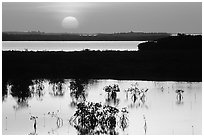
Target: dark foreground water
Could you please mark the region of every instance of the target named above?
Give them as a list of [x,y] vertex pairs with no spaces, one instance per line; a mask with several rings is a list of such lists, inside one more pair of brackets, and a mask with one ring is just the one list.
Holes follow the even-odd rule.
[[[99,103],[103,106],[112,106],[118,109],[120,111],[115,115],[116,121],[115,126],[112,130],[102,134],[110,134],[112,133],[122,135],[163,134],[161,135],[168,134],[202,134],[202,82],[167,82],[145,81],[112,80],[74,80],[70,79],[52,80],[42,79],[44,80],[30,80],[21,82],[17,81],[12,81],[8,82],[3,91],[2,116],[2,132],[4,135],[11,134],[36,134],[40,135],[53,134],[65,135],[69,134],[73,135],[86,133],[75,126],[80,123],[75,123],[71,120],[77,109],[76,104],[82,102],[89,103],[87,102]],[[145,100],[138,100],[134,101],[132,97],[132,93],[126,93],[125,90],[135,85],[139,90],[148,89],[145,93]],[[119,85],[120,92],[117,92],[117,98],[115,101],[106,99],[108,98],[108,93],[104,91],[104,86],[113,85],[115,84]],[[121,119],[122,114],[121,110],[126,106],[128,113],[126,115],[126,119],[125,126],[121,126]],[[175,91],[179,89],[183,90],[182,99],[178,99]],[[94,130],[102,130],[98,123],[93,130],[88,131],[88,134],[95,134]],[[78,90],[77,94],[72,92],[73,87]],[[69,83],[77,83],[75,88]]]

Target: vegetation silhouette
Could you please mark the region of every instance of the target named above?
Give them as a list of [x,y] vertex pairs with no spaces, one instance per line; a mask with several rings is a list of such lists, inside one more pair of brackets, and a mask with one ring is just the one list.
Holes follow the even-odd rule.
[[139,45],[139,51],[92,51],[88,50],[82,51],[65,52],[61,51],[55,52],[43,51],[45,52],[21,51],[2,51],[2,73],[4,79],[24,77],[35,78],[70,78],[77,79],[81,78],[86,79],[132,79],[136,80],[177,81],[202,81],[202,36],[178,35],[147,42],[143,43]]
[[71,125],[75,127],[77,130],[79,135],[101,135],[99,134],[106,135],[114,135],[119,134],[115,131],[116,125],[116,114],[120,111],[116,108],[111,106],[103,106],[99,103],[88,102],[84,102],[82,103],[78,103],[77,105],[77,109],[73,116],[71,117],[69,121]]
[[174,50],[181,52],[184,50],[191,50],[192,52],[197,50],[201,52],[200,50],[202,50],[202,36],[200,35],[194,35],[196,36],[183,34],[178,34],[178,36],[174,36],[162,38],[157,40],[145,42],[138,45],[139,52],[140,51],[161,51],[166,52]]

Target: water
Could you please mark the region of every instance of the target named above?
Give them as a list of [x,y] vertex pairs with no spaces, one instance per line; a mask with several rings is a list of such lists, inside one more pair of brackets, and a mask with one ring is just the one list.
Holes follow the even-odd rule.
[[85,49],[96,50],[127,50],[129,51],[134,50],[138,50],[138,44],[145,41],[3,41],[2,44],[2,50],[18,50],[22,51],[26,50],[31,51],[63,51],[80,51]]
[[[78,82],[78,89],[84,90],[83,94],[87,102],[101,102],[102,106],[108,104],[121,110],[125,106],[129,112],[127,115],[128,121],[128,126],[123,131],[120,127],[119,118],[121,115],[121,111],[117,115],[117,123],[115,129],[116,133],[123,135],[141,135],[145,134],[145,129],[147,135],[158,134],[166,135],[177,134],[187,135],[192,134],[202,134],[202,93],[201,82],[167,82],[145,81],[114,80],[85,80]],[[7,90],[3,90],[2,117],[2,132],[4,135],[11,134],[33,134],[44,135],[48,134],[71,135],[80,134],[75,127],[69,123],[70,118],[72,117],[76,110],[76,106],[74,104],[75,98],[70,96],[70,82],[77,82],[71,79],[53,80],[44,79],[42,80],[34,80],[12,81],[4,87]],[[131,94],[126,95],[125,89],[130,88],[135,82],[140,90],[148,88],[149,90],[145,93],[146,97],[144,102],[139,101],[134,103],[131,98]],[[103,90],[106,85],[118,84],[121,91],[117,93],[117,100],[115,103],[107,100],[107,93]],[[177,93],[175,92],[178,88],[184,91],[182,100],[177,100]],[[31,116],[36,116],[36,131],[33,125],[35,121],[30,119]],[[52,117],[48,112],[58,114],[56,117]],[[56,88],[57,83],[61,84],[60,90]],[[61,122],[57,122],[57,118],[61,117]],[[78,102],[83,101],[80,95]]]

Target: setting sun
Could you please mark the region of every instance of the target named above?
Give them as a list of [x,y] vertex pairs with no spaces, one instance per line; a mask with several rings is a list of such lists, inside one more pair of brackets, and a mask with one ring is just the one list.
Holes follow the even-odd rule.
[[62,22],[62,27],[68,29],[73,29],[78,28],[79,22],[78,24],[78,20],[74,17],[70,16],[66,17],[65,17]]

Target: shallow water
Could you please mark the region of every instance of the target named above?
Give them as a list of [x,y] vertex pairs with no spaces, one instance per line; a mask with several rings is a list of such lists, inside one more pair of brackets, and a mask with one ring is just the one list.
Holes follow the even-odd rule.
[[138,50],[138,44],[145,41],[4,41],[2,44],[2,50],[6,50],[4,51],[11,50],[18,50],[22,51],[26,50],[31,51],[54,51],[80,51],[85,49],[96,50],[122,50],[120,51],[127,50],[129,51],[134,50]]
[[[85,80],[80,83],[83,87],[85,91],[85,97],[87,102],[101,102],[103,105],[108,104],[117,108],[120,110],[125,106],[129,112],[127,115],[128,121],[128,126],[123,130],[120,128],[118,120],[121,115],[121,111],[117,114],[117,125],[115,129],[116,132],[121,135],[140,135],[145,134],[145,119],[146,121],[146,134],[161,134],[163,135],[180,134],[184,135],[189,134],[202,134],[202,91],[201,82],[167,82],[145,81],[114,80],[113,80]],[[72,134],[70,135],[78,134],[78,132],[69,122],[70,119],[76,111],[76,106],[72,103],[73,99],[70,95],[70,82],[75,80],[67,79],[62,80],[62,90],[59,92],[53,92],[55,91],[53,82],[47,79],[36,82],[38,80],[32,80],[33,92],[29,94],[25,93],[16,93],[11,90],[14,86],[12,83],[7,85],[7,90],[3,93],[2,114],[2,132],[4,135],[9,134],[22,134],[20,135],[29,134],[56,134],[63,135]],[[128,89],[133,83],[137,83],[139,89],[150,89],[145,93],[146,97],[145,102],[138,101],[134,103],[131,98],[131,94],[126,95],[125,89]],[[103,89],[104,87],[113,84],[118,84],[121,91],[117,93],[117,99],[116,103],[107,100],[107,94]],[[59,124],[56,123],[57,119],[48,114],[48,112],[54,112],[64,121]],[[176,90],[180,89],[184,91],[182,100],[178,101]],[[38,117],[36,123],[37,123],[36,132],[34,129],[34,121],[30,119],[31,115]],[[39,92],[36,92],[36,88],[40,83],[43,88]],[[22,100],[21,96],[25,96]],[[30,87],[29,86],[31,92],[31,85]]]

